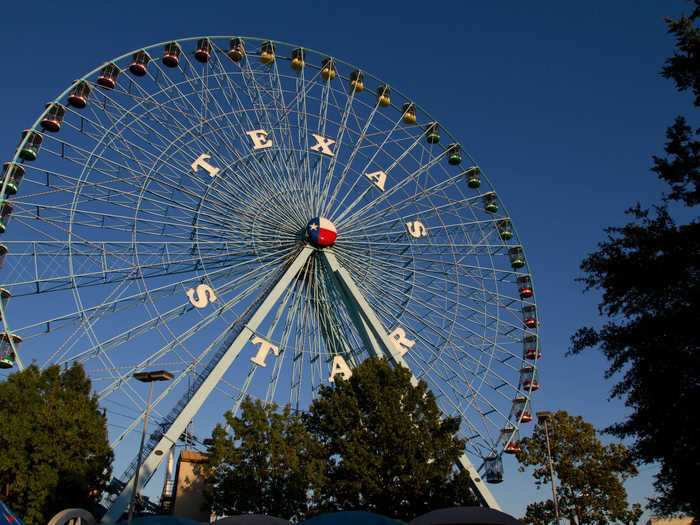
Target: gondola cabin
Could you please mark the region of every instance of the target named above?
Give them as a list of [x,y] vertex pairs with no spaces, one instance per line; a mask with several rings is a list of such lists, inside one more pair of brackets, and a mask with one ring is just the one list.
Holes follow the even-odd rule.
[[517,282],[519,291],[519,294],[522,299],[527,299],[533,297],[533,289],[530,276],[528,275],[524,275],[517,278]]
[[529,365],[522,368],[520,372],[520,381],[522,389],[528,391],[534,391],[538,390],[540,386],[538,380],[537,374],[537,370],[533,366]]
[[44,137],[38,132],[31,130],[24,130],[22,133],[22,137],[20,143],[19,157],[26,161],[34,161],[37,157]]
[[481,186],[481,172],[479,167],[475,166],[470,168],[466,171],[467,184],[469,188],[476,189]]
[[438,123],[434,122],[428,125],[426,129],[426,141],[430,144],[437,144],[440,140],[439,127]]
[[148,53],[144,50],[140,50],[133,54],[132,61],[129,66],[129,70],[134,76],[141,77],[145,76],[147,73],[147,68],[149,63],[151,59]]
[[415,124],[418,119],[416,116],[416,105],[411,102],[406,102],[403,106],[402,111],[403,109],[403,115],[402,117],[405,124]]
[[16,358],[15,355],[15,351],[23,339],[15,334],[8,334],[7,332],[3,332],[0,336],[0,368],[6,369],[14,367]]
[[11,294],[8,290],[4,288],[0,288],[0,304],[2,304],[2,308],[0,311],[0,321],[3,317],[3,314],[6,310],[7,304],[11,296]]
[[77,82],[71,91],[68,97],[68,103],[69,105],[78,109],[82,109],[86,107],[88,99],[91,89],[89,84],[85,81],[82,80]]
[[3,171],[2,180],[5,185],[5,195],[13,195],[17,193],[25,173],[25,169],[22,165],[10,162],[3,163]]
[[484,477],[487,482],[493,484],[497,484],[503,482],[503,474],[504,472],[502,459],[498,456],[492,456],[484,459]]
[[301,48],[297,48],[292,51],[291,58],[291,66],[295,71],[300,72],[304,68],[305,64],[305,51]]
[[377,90],[377,101],[380,107],[387,107],[391,104],[390,89],[388,85],[381,85]]
[[522,311],[523,322],[527,328],[532,329],[536,328],[538,323],[536,315],[536,306],[531,304],[523,306]]
[[538,360],[541,356],[537,340],[537,336],[533,334],[528,334],[523,339],[523,355],[524,359],[531,360]]
[[176,42],[170,42],[165,45],[163,55],[161,60],[163,64],[167,67],[172,68],[176,68],[179,64],[180,57],[182,52],[180,45]]
[[511,221],[507,219],[504,219],[497,222],[497,227],[500,238],[504,241],[507,241],[513,238],[513,233]]
[[234,38],[230,40],[229,48],[227,52],[227,55],[232,61],[237,63],[241,61],[245,55],[245,51],[244,44],[243,40],[239,38]]
[[485,194],[483,199],[484,203],[484,210],[488,213],[497,213],[499,208],[497,196],[494,192],[490,192]]
[[327,81],[335,79],[337,74],[335,62],[332,58],[328,57],[323,59],[321,67],[321,76],[323,80]]
[[514,399],[513,404],[513,413],[517,420],[518,420],[522,423],[528,423],[532,421],[532,416],[528,401],[526,397],[522,396],[519,396]]
[[260,54],[260,59],[262,63],[268,65],[273,63],[275,59],[275,52],[274,47],[272,42],[266,41],[261,45]]
[[509,250],[509,257],[512,269],[517,269],[522,268],[525,264],[525,260],[523,250],[519,245],[510,249]]
[[364,76],[362,72],[358,70],[354,70],[350,76],[350,84],[352,89],[357,92],[361,92],[365,89],[364,80]]
[[448,147],[448,163],[451,165],[458,165],[462,162],[461,147],[459,144],[453,144]]
[[13,207],[10,202],[4,201],[0,206],[0,233],[4,233],[7,229],[8,224],[13,210]]
[[114,89],[116,86],[117,80],[120,73],[120,70],[117,65],[113,63],[109,63],[102,68],[100,72],[96,81],[97,84],[107,89]]
[[0,270],[4,265],[4,263],[7,255],[9,251],[7,247],[3,244],[0,244]]
[[40,124],[45,131],[54,132],[58,132],[63,122],[65,113],[65,109],[61,104],[55,103],[48,103],[45,112],[41,120]]
[[207,63],[211,57],[212,51],[212,46],[210,40],[206,38],[198,40],[195,51],[194,56],[197,61],[201,63]]
[[501,434],[501,439],[505,444],[504,448],[504,452],[508,454],[515,454],[521,451],[520,443],[520,439],[518,430],[513,427],[509,426],[502,429]]

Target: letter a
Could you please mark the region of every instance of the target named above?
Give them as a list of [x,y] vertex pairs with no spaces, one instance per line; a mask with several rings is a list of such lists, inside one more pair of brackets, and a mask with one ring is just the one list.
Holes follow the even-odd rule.
[[316,145],[312,146],[310,149],[313,151],[319,152],[328,156],[334,156],[333,152],[330,148],[331,145],[335,144],[336,140],[329,139],[317,134],[313,133],[312,134],[316,141]]
[[253,149],[255,150],[264,149],[272,147],[273,143],[272,139],[268,137],[268,133],[265,129],[260,129],[247,132],[246,133],[251,139],[253,143]]
[[381,171],[374,172],[365,174],[366,177],[372,181],[374,185],[382,191],[386,190],[385,189],[385,184],[387,176],[385,172]]
[[329,382],[333,382],[336,375],[340,374],[343,379],[348,380],[352,376],[352,372],[348,365],[342,357],[336,354],[333,359],[331,367],[331,371],[329,379]]

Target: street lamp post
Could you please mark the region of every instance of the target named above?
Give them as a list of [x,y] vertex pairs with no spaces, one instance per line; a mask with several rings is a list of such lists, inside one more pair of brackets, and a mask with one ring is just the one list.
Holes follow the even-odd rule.
[[541,411],[536,413],[539,422],[543,424],[545,432],[549,467],[550,471],[551,485],[556,521],[558,525],[560,524],[559,508],[556,490],[556,484],[554,474],[554,470],[551,453],[551,449],[548,428],[548,424],[547,424],[551,417],[551,413],[546,411]]
[[136,498],[139,488],[139,477],[148,422],[151,407],[153,382],[160,381],[167,381],[173,379],[173,374],[164,370],[147,372],[137,372],[132,375],[137,380],[148,384],[148,392],[142,433],[138,455],[137,463],[128,514],[128,525],[132,525],[133,513],[134,513]]

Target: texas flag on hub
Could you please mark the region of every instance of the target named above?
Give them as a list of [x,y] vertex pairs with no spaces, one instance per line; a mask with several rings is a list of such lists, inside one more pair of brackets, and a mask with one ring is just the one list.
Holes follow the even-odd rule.
[[308,223],[307,230],[309,240],[314,244],[320,247],[327,247],[333,245],[337,237],[337,232],[335,227],[332,222],[322,217],[315,217]]
[[7,506],[4,502],[0,500],[0,525],[24,525],[21,519],[18,518]]

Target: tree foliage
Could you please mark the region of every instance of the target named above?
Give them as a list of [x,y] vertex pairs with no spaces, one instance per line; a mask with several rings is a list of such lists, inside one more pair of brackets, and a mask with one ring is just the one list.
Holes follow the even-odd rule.
[[325,465],[326,482],[323,487],[320,506],[326,510],[365,510],[408,521],[419,514],[441,507],[477,504],[468,486],[468,473],[455,470],[455,465],[464,448],[464,441],[456,437],[460,422],[459,418],[443,418],[434,398],[424,381],[412,386],[410,372],[402,367],[392,368],[385,360],[369,359],[355,368],[350,380],[337,379],[334,387],[323,386],[311,407],[307,420],[308,428],[323,447],[328,460]]
[[367,510],[406,520],[439,507],[477,503],[470,490],[468,474],[455,470],[455,465],[464,447],[464,442],[456,437],[460,419],[442,417],[433,397],[423,382],[412,387],[410,373],[401,367],[393,368],[384,360],[369,359],[356,367],[348,381],[336,377],[335,386],[323,386],[307,414],[295,415],[288,408],[280,409],[247,399],[243,402],[240,418],[225,414],[232,432],[218,425],[209,443],[210,465],[208,484],[208,498],[216,514],[264,513],[287,518],[300,518],[321,512],[336,510]]
[[[651,501],[654,511],[664,514],[679,512],[700,516],[700,493],[697,489],[697,480],[700,475],[700,420],[697,416],[700,403],[700,341],[696,326],[700,304],[700,224],[696,218],[680,225],[674,220],[668,205],[679,202],[692,211],[700,202],[700,129],[693,129],[684,117],[678,117],[668,129],[664,156],[654,156],[652,170],[671,187],[658,206],[646,211],[638,205],[628,210],[631,222],[621,227],[607,228],[607,238],[581,264],[586,290],[601,290],[603,296],[598,310],[609,320],[600,328],[583,327],[572,337],[572,350],[574,354],[591,347],[599,347],[610,362],[605,376],[618,378],[611,395],[623,398],[631,411],[629,417],[608,429],[616,436],[633,438],[633,453],[636,459],[644,463],[659,462],[660,468],[655,484],[659,496]],[[667,20],[668,31],[676,38],[676,52],[667,61],[661,74],[674,82],[679,91],[692,91],[695,108],[700,104],[700,0],[695,0],[693,12],[676,20]]]
[[91,394],[91,384],[82,367],[77,364],[62,371],[57,365],[40,371],[35,365],[9,376],[6,382],[0,383],[0,475],[0,497],[22,517],[28,525],[44,525],[57,511],[70,507],[80,507],[92,510],[111,476],[112,451],[107,437],[106,418],[100,411],[96,397]]
[[255,513],[290,518],[300,518],[307,514],[316,500],[316,494],[322,481],[322,455],[320,448],[306,429],[300,416],[293,414],[288,406],[278,412],[276,405],[267,405],[247,398],[241,403],[241,417],[235,417],[229,412],[224,416],[233,434],[220,425],[215,428],[208,446],[210,472],[208,478],[207,499],[213,512],[219,515],[232,515],[244,513]]
[[[552,414],[548,427],[553,466],[558,484],[557,493],[560,515],[574,525],[610,523],[636,523],[642,513],[639,504],[629,507],[623,481],[637,473],[630,451],[621,444],[604,445],[599,439],[593,426],[578,416],[572,416],[563,410]],[[525,466],[533,466],[533,475],[538,488],[551,482],[544,425],[538,423],[534,430],[532,437],[523,439],[518,457],[523,471]],[[555,523],[554,505],[552,499],[528,505],[524,521],[537,525]]]

